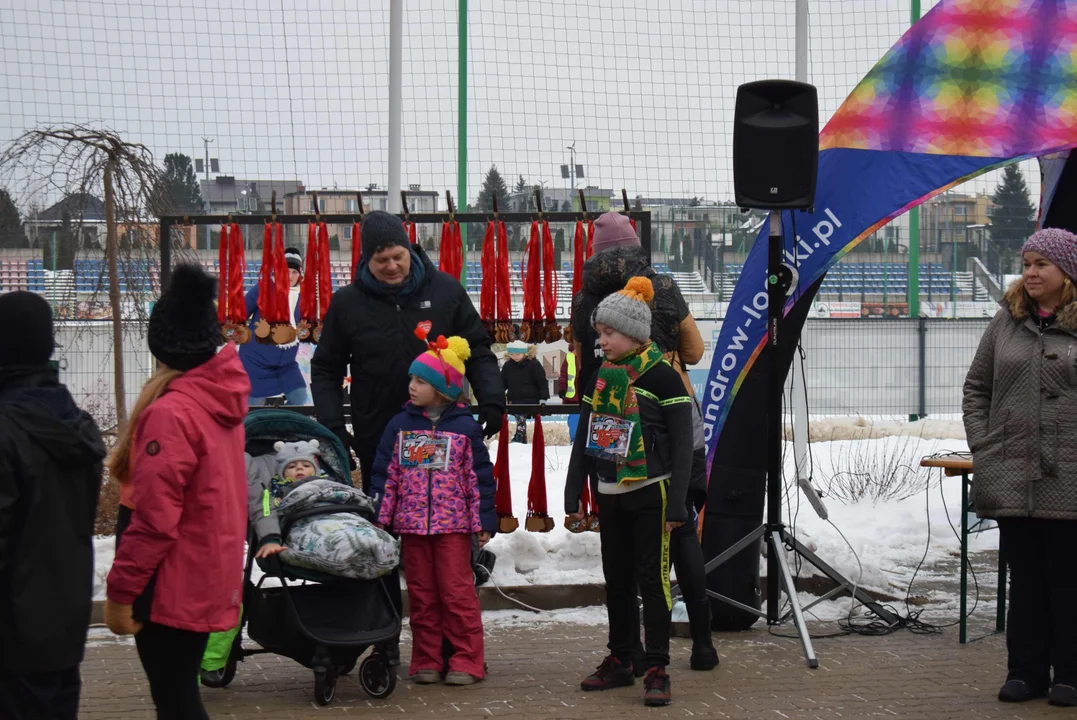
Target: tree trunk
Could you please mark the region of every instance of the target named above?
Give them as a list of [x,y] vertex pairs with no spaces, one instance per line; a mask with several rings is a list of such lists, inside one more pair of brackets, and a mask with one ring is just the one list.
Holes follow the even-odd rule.
[[113,181],[114,157],[106,164],[104,172],[104,186],[106,225],[106,249],[109,278],[109,298],[112,318],[113,336],[114,380],[114,394],[117,428],[122,427],[127,421],[124,363],[124,350],[123,327],[120,287],[118,273],[118,238]]

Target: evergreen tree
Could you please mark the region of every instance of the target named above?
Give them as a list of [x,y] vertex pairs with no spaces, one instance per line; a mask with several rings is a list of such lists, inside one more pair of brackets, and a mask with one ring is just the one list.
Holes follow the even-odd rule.
[[509,212],[510,195],[507,185],[494,164],[488,172],[477,200],[477,209],[481,212],[492,212],[494,208],[494,198],[496,197],[499,212]]
[[682,231],[678,227],[673,233],[668,256],[668,264],[672,270],[677,270],[680,265]]
[[1006,262],[1007,268],[1012,267],[1010,263],[1024,242],[1035,229],[1035,211],[1026,182],[1017,164],[1011,164],[1005,168],[1003,178],[992,197],[993,207],[987,212],[991,221],[990,232],[991,240],[997,246],[1001,258],[1009,258]]
[[193,214],[202,212],[203,201],[190,157],[181,153],[170,153],[164,157],[163,195],[166,207],[177,213]]
[[6,190],[0,188],[0,248],[24,248],[27,244],[20,216],[17,208]]
[[62,209],[60,228],[47,235],[42,236],[39,243],[42,251],[42,258],[44,267],[50,270],[73,269],[78,242],[77,233],[67,206]]

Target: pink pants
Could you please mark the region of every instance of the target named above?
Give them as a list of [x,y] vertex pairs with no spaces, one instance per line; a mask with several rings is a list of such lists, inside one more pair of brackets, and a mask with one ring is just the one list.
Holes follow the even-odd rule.
[[410,626],[413,637],[413,645],[410,675],[425,670],[443,671],[444,665],[442,650],[443,638],[448,640],[455,650],[447,669],[467,673],[478,678],[484,678],[484,641],[481,612],[471,566],[471,535],[458,533],[439,535],[402,535],[402,551],[410,608]]

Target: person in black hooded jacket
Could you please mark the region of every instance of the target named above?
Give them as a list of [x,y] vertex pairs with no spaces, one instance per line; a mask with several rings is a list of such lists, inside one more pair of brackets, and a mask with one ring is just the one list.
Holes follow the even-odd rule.
[[0,717],[9,720],[55,720],[77,718],[81,683],[79,674],[91,613],[94,580],[92,540],[105,450],[99,430],[91,417],[79,409],[49,362],[54,346],[51,311],[45,299],[28,292],[13,292],[0,296],[0,314],[7,322],[5,337],[0,343]]
[[[355,450],[361,468],[363,489],[368,490],[378,445],[387,424],[408,400],[409,366],[427,347],[414,333],[418,324],[429,323],[428,337],[459,336],[467,340],[473,351],[465,372],[475,394],[485,435],[489,437],[500,430],[505,408],[505,394],[497,359],[490,348],[491,340],[463,286],[451,276],[438,270],[419,246],[411,246],[400,218],[377,210],[366,215],[361,232],[362,254],[356,282],[336,292],[326,315],[322,334],[311,363],[312,392],[316,418]],[[343,411],[343,383],[349,363],[351,367],[351,411],[354,439],[346,432]]]

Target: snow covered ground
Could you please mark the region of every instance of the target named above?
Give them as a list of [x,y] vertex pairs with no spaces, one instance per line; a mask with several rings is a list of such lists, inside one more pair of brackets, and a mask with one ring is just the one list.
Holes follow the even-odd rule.
[[[798,492],[787,492],[784,513],[797,536],[832,566],[863,587],[904,599],[917,567],[922,564],[913,594],[928,597],[927,616],[956,616],[957,598],[954,592],[920,589],[920,583],[931,578],[932,568],[940,566],[956,580],[960,522],[960,478],[941,479],[940,472],[919,468],[920,458],[938,453],[967,450],[964,439],[947,439],[944,424],[930,428],[907,426],[916,435],[903,434],[888,426],[876,439],[841,440],[810,443],[814,486],[823,491],[831,522],[822,521]],[[503,588],[525,585],[570,585],[602,582],[597,533],[571,534],[563,526],[563,495],[570,448],[562,445],[545,448],[548,507],[557,524],[551,533],[532,533],[524,530],[532,447],[513,443],[510,447],[513,508],[522,525],[515,533],[495,536],[489,547],[498,557],[492,579]],[[113,554],[113,538],[97,538],[97,599],[104,599],[104,582]],[[846,616],[850,605],[847,598],[818,605],[813,614],[822,620]],[[545,619],[565,621],[604,619],[602,611],[582,610],[543,614]],[[988,532],[973,537],[970,546],[973,552],[997,548],[997,532]],[[489,616],[492,622],[534,621],[532,614],[511,612]],[[786,473],[792,475],[792,447],[787,445]],[[809,575],[813,570],[805,564],[800,574]],[[496,441],[489,451],[496,458]],[[958,423],[951,434],[958,435]]]

